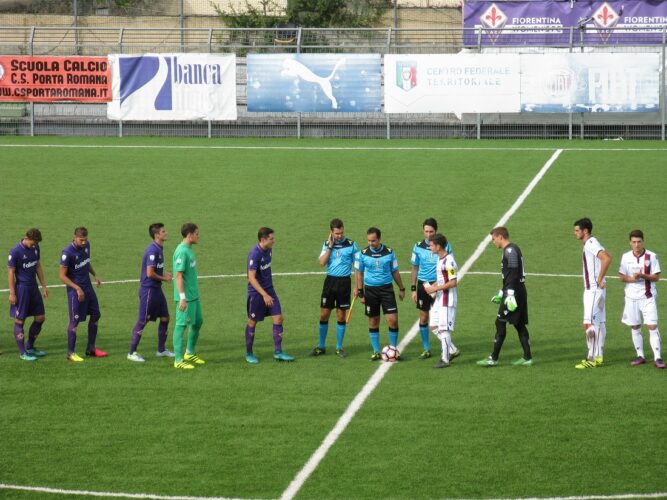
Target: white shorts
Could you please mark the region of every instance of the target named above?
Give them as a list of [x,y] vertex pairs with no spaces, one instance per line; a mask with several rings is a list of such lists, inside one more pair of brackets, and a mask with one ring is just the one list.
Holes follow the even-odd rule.
[[630,326],[640,325],[642,323],[641,319],[643,318],[643,324],[648,325],[657,325],[658,321],[658,312],[655,297],[636,299],[632,299],[625,297],[625,305],[622,318],[623,323]]
[[456,314],[456,307],[442,306],[435,303],[430,312],[429,323],[432,328],[436,328],[441,331],[448,331],[452,332],[454,330]]
[[592,289],[590,290],[585,290],[583,296],[584,311],[583,320],[583,324],[590,324],[597,325],[606,322],[606,309],[605,307],[606,289]]

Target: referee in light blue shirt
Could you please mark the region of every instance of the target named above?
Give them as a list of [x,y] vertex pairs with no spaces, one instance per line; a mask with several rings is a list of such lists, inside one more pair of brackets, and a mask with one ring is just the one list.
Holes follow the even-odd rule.
[[368,246],[359,253],[355,265],[356,290],[354,292],[365,306],[365,313],[369,318],[369,330],[370,340],[373,352],[370,360],[375,361],[380,359],[380,338],[379,334],[380,308],[384,314],[388,324],[389,345],[397,346],[399,333],[397,304],[392,284],[394,280],[399,287],[399,297],[402,301],[406,293],[399,272],[398,262],[392,249],[387,247],[381,243],[381,230],[375,227],[367,229],[367,238]]
[[[419,312],[419,331],[423,346],[423,351],[418,358],[423,360],[431,357],[430,345],[429,316],[434,300],[424,289],[424,285],[436,282],[436,268],[438,256],[430,251],[430,238],[436,234],[438,229],[438,224],[435,218],[427,218],[422,224],[424,239],[416,243],[412,249],[411,262],[412,267],[411,276],[411,296]],[[453,344],[450,354],[453,358],[458,356],[458,351]],[[449,255],[453,253],[449,241],[445,249]]]
[[336,345],[336,355],[342,358],[348,356],[343,349],[343,342],[346,328],[345,315],[350,306],[351,288],[351,275],[354,262],[359,251],[357,243],[346,238],[344,234],[344,226],[342,220],[335,218],[330,221],[330,233],[328,239],[324,242],[319,257],[320,266],[327,266],[327,275],[324,282],[320,303],[319,341],[317,346],[310,352],[310,356],[317,356],[324,355],[326,351],[326,339],[328,332],[328,322],[333,308],[337,308]]

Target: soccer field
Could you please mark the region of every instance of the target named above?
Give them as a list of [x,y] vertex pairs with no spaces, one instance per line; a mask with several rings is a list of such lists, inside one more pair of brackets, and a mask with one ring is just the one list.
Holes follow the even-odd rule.
[[[43,232],[41,261],[50,287],[46,321],[37,345],[49,355],[33,364],[19,360],[8,316],[0,330],[0,499],[55,498],[80,494],[142,498],[335,498],[378,499],[576,497],[667,497],[667,416],[665,399],[667,374],[650,363],[632,369],[633,348],[628,328],[620,323],[624,290],[616,277],[621,254],[629,249],[628,232],[639,227],[646,234],[646,247],[667,261],[666,203],[667,145],[659,142],[233,140],[28,138],[0,138],[0,249],[9,250],[33,225]],[[436,217],[465,273],[460,282],[455,341],[462,353],[447,370],[433,370],[435,359],[421,361],[418,335],[402,349],[404,361],[388,365],[369,362],[368,321],[356,307],[345,340],[346,360],[332,355],[336,321],[330,321],[327,355],[311,359],[306,354],[316,345],[323,271],[316,261],[332,216],[343,219],[347,235],[364,247],[368,226],[382,229],[382,242],[396,251],[405,284],[409,286],[410,253],[426,217]],[[168,359],[156,358],[156,325],[147,326],[138,350],[148,361],[139,365],[125,360],[138,306],[137,291],[141,257],[149,241],[148,224],[162,221],[171,235],[164,249],[168,270],[183,222],[197,222],[202,238],[196,248],[204,319],[198,348],[207,365],[188,372],[173,369]],[[93,265],[106,284],[97,291],[102,313],[97,343],[110,357],[72,365],[66,361],[67,300],[57,278],[60,254],[79,224],[88,227]],[[506,216],[511,240],[522,248],[527,274],[533,367],[511,366],[522,353],[515,331],[509,328],[499,368],[481,368],[474,363],[491,353],[497,307],[489,302],[501,284],[499,250],[484,244],[489,231]],[[270,322],[259,323],[254,350],[262,363],[252,367],[245,362],[246,257],[261,225],[275,229],[272,270],[285,317],[284,350],[298,358],[291,364],[273,363]],[[573,366],[587,354],[582,319],[581,243],[573,236],[573,221],[586,215],[594,221],[594,233],[613,256],[608,283],[605,367],[576,371]],[[409,297],[399,305],[400,340],[413,337],[417,312]],[[658,295],[659,315],[667,318],[667,298]],[[0,300],[7,304],[6,278],[0,286]],[[85,342],[86,326],[81,324],[77,344]],[[381,343],[388,343],[385,321],[381,324]],[[645,334],[647,357],[653,357]]]

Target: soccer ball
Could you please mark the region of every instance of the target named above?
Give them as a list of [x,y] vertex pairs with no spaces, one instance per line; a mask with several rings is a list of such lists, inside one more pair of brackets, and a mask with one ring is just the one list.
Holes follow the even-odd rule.
[[398,360],[399,355],[399,351],[395,346],[387,345],[382,349],[381,353],[381,357],[383,361],[388,362],[394,362]]

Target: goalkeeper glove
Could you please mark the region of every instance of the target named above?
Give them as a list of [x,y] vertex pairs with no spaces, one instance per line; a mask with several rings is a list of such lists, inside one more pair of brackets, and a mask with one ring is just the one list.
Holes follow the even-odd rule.
[[499,290],[498,294],[492,297],[491,302],[495,303],[496,304],[500,304],[502,301],[503,295],[503,291],[501,290]]
[[518,307],[517,304],[516,299],[514,295],[514,290],[507,290],[507,296],[505,299],[505,304],[507,307],[508,311],[512,312],[516,311],[517,307]]

